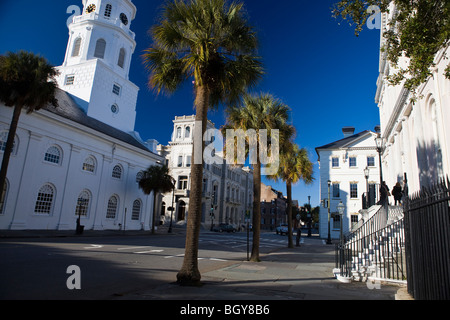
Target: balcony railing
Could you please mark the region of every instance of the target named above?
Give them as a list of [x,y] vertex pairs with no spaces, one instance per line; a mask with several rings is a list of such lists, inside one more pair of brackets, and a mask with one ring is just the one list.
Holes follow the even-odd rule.
[[106,17],[97,13],[93,12],[94,13],[79,15],[81,16],[75,16],[73,19],[72,23],[79,23],[83,21],[94,20],[100,21],[105,23],[109,23],[118,27],[124,31],[126,33],[134,40],[135,38],[135,33],[130,30],[128,26],[126,26],[122,23],[120,19],[116,18],[112,18]]

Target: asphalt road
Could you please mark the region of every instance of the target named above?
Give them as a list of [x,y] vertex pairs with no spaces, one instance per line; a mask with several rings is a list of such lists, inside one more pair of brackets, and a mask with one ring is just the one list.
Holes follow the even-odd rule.
[[[0,243],[0,299],[57,299],[109,299],[122,296],[135,291],[159,286],[164,283],[174,282],[183,260],[185,236],[181,234],[159,234],[146,236],[90,237],[43,238],[39,239],[3,239]],[[201,233],[199,248],[199,268],[202,273],[221,268],[246,259],[247,255],[246,233]],[[286,247],[288,237],[272,234],[262,233],[260,251],[266,253],[281,247]]]

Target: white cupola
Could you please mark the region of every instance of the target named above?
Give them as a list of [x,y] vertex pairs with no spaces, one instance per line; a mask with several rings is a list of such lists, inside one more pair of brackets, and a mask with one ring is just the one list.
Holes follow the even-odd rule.
[[79,105],[86,111],[87,115],[126,132],[134,131],[136,102],[139,88],[129,81],[129,73],[132,55],[136,47],[135,34],[131,31],[130,26],[136,15],[136,8],[130,0],[82,0],[83,4],[82,14],[74,17],[72,22],[69,26],[69,38],[64,63],[59,67],[60,75],[58,81],[60,88],[70,93]]

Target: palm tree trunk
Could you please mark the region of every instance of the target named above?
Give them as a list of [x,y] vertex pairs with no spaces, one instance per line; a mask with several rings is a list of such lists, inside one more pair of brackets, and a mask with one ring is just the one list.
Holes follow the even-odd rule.
[[156,207],[156,200],[157,196],[156,198],[157,193],[156,190],[153,190],[154,196],[153,208],[152,223],[151,233],[154,234],[155,232],[155,223]]
[[23,106],[21,102],[15,105],[13,115],[10,126],[6,144],[3,156],[0,172],[0,193],[2,192],[6,179],[7,171],[11,154],[14,146],[14,141],[18,124],[19,119]]
[[203,136],[206,130],[207,124],[207,112],[209,104],[209,91],[206,85],[197,86],[195,103],[196,111],[196,123],[202,122],[201,135],[201,141],[197,130],[201,129],[196,126],[194,136],[194,151],[196,143],[201,143],[202,159],[195,159],[195,152],[193,152],[191,170],[191,185],[187,223],[184,261],[182,267],[177,275],[177,283],[184,285],[200,285],[201,275],[198,266],[198,248],[202,211],[202,196],[203,174],[203,157],[204,145]]
[[287,196],[287,202],[288,200],[287,207],[287,211],[288,229],[288,248],[294,248],[293,242],[292,231],[293,224],[292,221],[292,185],[290,181],[286,182]]
[[257,162],[253,169],[253,221],[252,219],[253,227],[253,236],[252,251],[250,261],[256,262],[260,262],[259,253],[260,239],[261,217],[261,210],[260,206],[261,196],[261,163],[259,157],[259,152],[257,158]]

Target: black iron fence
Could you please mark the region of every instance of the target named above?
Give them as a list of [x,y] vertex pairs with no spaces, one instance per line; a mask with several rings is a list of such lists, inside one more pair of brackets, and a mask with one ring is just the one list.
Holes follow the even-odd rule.
[[387,280],[406,281],[406,266],[405,247],[404,224],[403,218],[398,216],[399,212],[395,207],[380,206],[379,210],[369,219],[359,226],[359,228],[345,237],[345,243],[336,245],[336,268],[339,269],[341,277],[352,278],[356,280],[364,280],[370,277],[377,279]]
[[450,198],[449,181],[447,177],[447,181],[443,181],[432,188],[424,189],[420,192],[413,195],[405,200],[405,229],[406,241],[407,273],[408,292],[416,299],[425,300],[450,299]]

